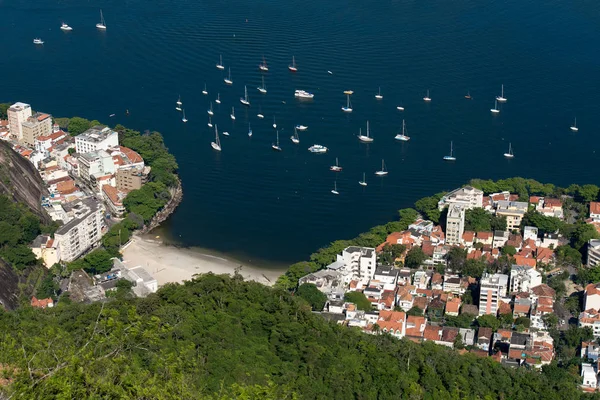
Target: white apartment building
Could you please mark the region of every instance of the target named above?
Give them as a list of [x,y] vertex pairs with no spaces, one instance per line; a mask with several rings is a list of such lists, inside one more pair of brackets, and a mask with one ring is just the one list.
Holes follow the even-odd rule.
[[510,230],[519,229],[523,216],[527,212],[528,208],[528,202],[506,201],[498,201],[496,211],[496,215],[506,217],[507,229]]
[[95,178],[111,175],[115,173],[115,166],[113,158],[109,153],[104,150],[99,150],[81,154],[79,156],[79,175],[82,180],[92,185],[95,185]]
[[460,188],[456,189],[448,193],[441,198],[438,203],[438,207],[440,211],[447,206],[451,204],[458,204],[463,205],[466,209],[481,208],[483,204],[483,191],[477,189],[470,186]]
[[451,203],[449,207],[446,224],[445,243],[451,245],[457,245],[461,243],[462,237],[464,232],[465,212],[466,206],[456,203]]
[[538,239],[539,231],[537,227],[526,226],[523,230],[523,241],[528,241],[526,240],[530,239],[537,243],[536,244],[538,243]]
[[106,150],[112,147],[118,146],[118,133],[107,127],[97,126],[91,128],[79,135],[75,137],[76,153],[87,153],[99,150]]
[[600,239],[592,239],[588,242],[587,251],[587,266],[592,267],[600,265]]
[[487,273],[480,279],[479,315],[488,315],[486,314],[496,315],[499,307],[499,303],[500,299],[506,296],[509,278],[507,275],[501,274],[494,274],[492,275]]
[[69,221],[55,232],[55,240],[57,241],[62,260],[66,262],[71,262],[87,251],[91,249],[99,243],[103,234],[104,214],[104,206],[98,201],[91,198],[86,198],[69,204],[64,206],[69,217]]
[[46,136],[51,134],[53,130],[52,117],[51,115],[43,113],[36,113],[23,121],[21,126],[22,136],[20,140],[22,143],[30,147],[34,147],[37,138],[41,136]]
[[345,283],[348,284],[350,281],[355,280],[364,285],[367,285],[369,281],[373,278],[376,270],[376,253],[374,248],[351,246],[343,250],[342,254],[337,256],[337,261],[326,267],[331,270],[339,271],[343,274]]
[[32,114],[31,106],[25,103],[17,102],[8,108],[7,112],[11,135],[15,138],[20,141],[22,138],[22,123],[26,121]]
[[517,265],[513,265],[511,269],[510,278],[510,286],[509,293],[522,292],[530,292],[531,288],[535,287],[542,284],[542,277],[540,272],[533,268],[528,266]]

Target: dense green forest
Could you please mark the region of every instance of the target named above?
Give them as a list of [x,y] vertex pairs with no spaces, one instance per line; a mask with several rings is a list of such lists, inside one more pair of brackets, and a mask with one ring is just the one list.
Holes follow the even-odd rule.
[[311,312],[307,302],[282,290],[244,281],[239,275],[232,277],[207,274],[183,285],[169,284],[147,298],[134,299],[122,294],[108,303],[74,304],[62,300],[56,308],[43,310],[23,308],[11,313],[0,313],[0,364],[3,376],[10,384],[0,389],[19,398],[54,399],[129,399],[399,399],[576,399],[585,397],[577,390],[578,375],[552,365],[545,367],[541,373],[520,369],[509,369],[490,359],[467,354],[460,357],[455,351],[429,343],[417,344],[383,335],[373,336],[328,322]]

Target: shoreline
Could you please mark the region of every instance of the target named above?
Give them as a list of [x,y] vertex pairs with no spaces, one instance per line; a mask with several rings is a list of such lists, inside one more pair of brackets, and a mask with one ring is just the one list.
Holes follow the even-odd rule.
[[252,280],[270,287],[276,282],[277,278],[285,272],[286,268],[276,269],[261,268],[244,262],[228,258],[224,255],[199,248],[184,248],[165,244],[162,240],[145,237],[135,234],[127,245],[122,248],[123,262],[130,268],[140,266],[158,281],[159,287],[172,282],[182,283],[184,281],[193,279],[194,275],[207,273],[211,272],[215,274],[234,274],[236,270],[247,280]]

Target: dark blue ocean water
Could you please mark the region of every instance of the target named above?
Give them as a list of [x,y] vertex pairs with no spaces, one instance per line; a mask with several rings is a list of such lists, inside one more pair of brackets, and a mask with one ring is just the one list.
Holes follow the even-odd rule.
[[[401,1],[265,1],[261,0],[199,1],[0,1],[0,100],[30,102],[35,109],[61,116],[81,116],[112,124],[120,123],[139,130],[159,130],[179,162],[185,195],[183,203],[165,226],[162,233],[181,243],[225,252],[239,258],[283,264],[303,259],[317,248],[339,238],[350,238],[376,224],[393,219],[398,209],[412,205],[415,199],[460,185],[473,177],[492,178],[524,176],[561,185],[598,182],[599,136],[600,3],[587,1],[493,1],[466,0],[429,2]],[[220,92],[221,100],[212,121],[232,136],[221,137],[223,153],[215,153],[209,145],[215,133],[207,127],[207,108]],[[262,76],[257,67],[264,54],[271,69],[265,76],[268,93],[261,96],[256,89]],[[234,84],[229,88],[223,84],[224,73],[214,67],[221,53],[226,67],[231,67]],[[497,117],[489,113],[503,83],[508,100]],[[355,139],[360,127],[364,129],[368,118],[375,141],[367,146]],[[412,140],[406,144],[393,141],[404,117]],[[340,111],[346,90],[352,88],[354,112],[348,116]],[[295,124],[309,125],[309,131],[300,134],[301,145],[293,145],[289,139]],[[296,88],[315,92],[314,102],[297,102],[292,95]],[[283,150],[277,154],[269,148],[276,135],[271,125],[276,116]],[[183,124],[174,108],[177,96],[181,94],[189,123]],[[311,155],[306,149],[315,142],[331,148],[328,155]],[[457,160],[453,165],[442,161],[452,139]],[[239,104],[246,83],[253,106],[247,110]],[[382,179],[373,175],[384,157],[390,174]],[[102,7],[108,31],[94,29]],[[344,170],[336,176],[328,169],[337,156]],[[300,71],[294,75],[286,69],[294,54]],[[502,157],[511,141],[516,156],[512,161]],[[576,115],[580,131],[576,135],[568,129]],[[68,34],[58,29],[63,20],[75,29]],[[32,44],[34,36],[47,42],[40,48]],[[429,105],[421,99],[430,88],[432,101]],[[365,171],[369,187],[357,185]],[[238,118],[233,125],[229,117],[232,105]],[[373,98],[380,86],[384,97],[381,102]],[[338,197],[330,194],[337,176]],[[254,137],[247,138],[248,122],[252,124]],[[403,114],[395,109],[400,103],[406,108]],[[468,90],[474,98],[470,101],[463,99]],[[210,95],[200,93],[206,83]],[[260,108],[266,119],[255,117]]]

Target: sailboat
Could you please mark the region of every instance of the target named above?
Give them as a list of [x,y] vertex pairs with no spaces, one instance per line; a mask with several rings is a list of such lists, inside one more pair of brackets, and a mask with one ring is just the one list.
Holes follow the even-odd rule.
[[259,64],[259,69],[264,72],[266,72],[270,69],[268,67],[265,59],[263,55],[263,60],[261,64]]
[[264,119],[264,115],[262,114],[262,110],[260,106],[259,107],[259,114],[258,112],[257,117],[260,119]]
[[405,122],[403,119],[402,128],[402,133],[395,136],[395,139],[401,141],[409,141],[410,139],[410,137],[405,134],[406,129],[405,126]]
[[220,55],[220,59],[218,64],[216,64],[216,68],[220,70],[224,70],[225,68],[222,61],[222,55]]
[[230,115],[230,117],[233,121],[234,120],[236,119],[234,111],[234,107],[232,107],[232,111]]
[[182,120],[185,124],[187,121],[188,121],[185,116],[185,111],[183,108],[182,113],[183,113]]
[[306,131],[308,128],[309,127],[301,124],[297,125],[296,124],[295,129],[296,129],[300,131]]
[[297,67],[295,62],[295,58],[293,55],[292,64],[288,66],[288,69],[292,72],[297,72]]
[[210,115],[209,117],[208,124],[207,122],[208,127],[212,128],[213,126],[212,121]]
[[228,72],[228,77],[224,78],[224,80],[225,84],[230,85],[232,85],[233,82],[231,78],[231,70],[229,67]]
[[341,108],[343,112],[350,113],[353,111],[350,101],[350,96],[351,95],[347,94],[347,102],[346,106]]
[[247,125],[249,126],[248,131],[248,136],[251,137],[252,137],[253,134],[250,123]]
[[382,166],[381,170],[375,172],[375,175],[380,176],[385,176],[389,173],[388,172],[385,168],[384,160],[382,158]]
[[205,82],[204,88],[202,92],[203,95],[207,95],[208,93],[206,84]]
[[340,167],[338,162],[338,158],[336,156],[336,161],[335,165],[330,166],[330,170],[335,172],[339,172],[342,171],[342,167]]
[[176,110],[178,111],[182,111],[181,104],[182,106],[181,98],[179,95],[178,101],[176,103]]
[[428,88],[426,96],[422,99],[426,102],[431,102],[430,93],[429,89]]
[[211,145],[213,149],[217,151],[221,151],[222,150],[219,137],[218,132],[217,126],[215,124],[215,141],[211,142]]
[[249,98],[248,97],[247,86],[245,86],[245,93],[243,98],[240,98],[240,102],[244,105],[246,106],[250,106]]
[[220,93],[217,94],[217,100],[216,98],[215,103],[220,104],[221,104],[220,95]]
[[262,76],[262,86],[261,86],[257,88],[260,93],[262,94],[266,94],[267,92],[264,79],[264,76]]
[[364,135],[362,135],[362,130],[359,130],[359,132],[358,139],[363,142],[368,143],[370,143],[374,141],[375,140],[371,137],[370,136],[369,121],[367,121],[367,125],[366,136]]
[[107,29],[106,24],[104,19],[102,10],[100,10],[100,22],[96,24],[96,28],[101,30],[105,30]]
[[210,102],[210,107],[207,111],[207,112],[209,116],[213,116],[214,114],[213,109],[212,102]]
[[360,182],[359,180],[359,185],[363,186],[367,186],[366,177],[366,175],[363,171],[363,178]]
[[402,111],[404,111],[404,107],[402,106],[397,106],[397,108],[396,106],[397,110]]
[[294,131],[294,135],[290,137],[291,141],[295,144],[299,144],[300,142],[297,130],[295,127]]
[[464,95],[465,99],[467,99],[471,100],[472,98],[469,91],[468,92],[465,96]]
[[446,161],[455,161],[456,159],[453,155],[453,143],[451,140],[450,155],[445,156],[442,158]]
[[334,189],[331,190],[331,193],[335,195],[339,195],[339,192],[337,190],[337,181],[334,181]]
[[573,126],[570,127],[571,131],[576,132],[577,132],[579,128],[577,127],[576,122],[577,122],[576,119],[577,118],[575,118]]
[[501,95],[496,97],[497,101],[502,102],[506,102],[507,100],[508,99],[504,97],[504,86],[502,83],[501,90]]
[[381,88],[379,87],[378,95],[377,93],[375,96],[375,97],[378,101],[379,100],[383,99],[383,96],[381,94]]
[[491,112],[495,114],[499,113],[500,111],[497,106],[498,102],[497,98],[495,101],[495,105],[494,108],[490,109]]
[[278,128],[277,127],[276,121],[274,116],[272,127],[273,126],[274,129]]
[[509,145],[509,149],[507,153],[504,153],[504,157],[509,158],[513,158],[514,156],[512,149],[512,146],[510,142]]
[[276,143],[275,143],[272,144],[272,149],[278,151],[282,151],[282,149],[279,144],[279,135],[277,130]]

